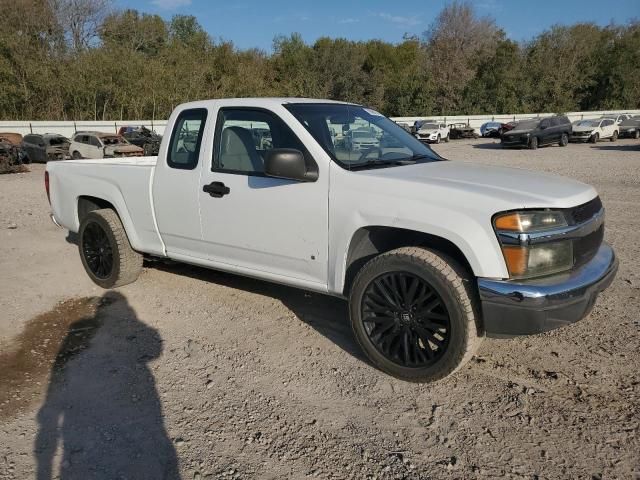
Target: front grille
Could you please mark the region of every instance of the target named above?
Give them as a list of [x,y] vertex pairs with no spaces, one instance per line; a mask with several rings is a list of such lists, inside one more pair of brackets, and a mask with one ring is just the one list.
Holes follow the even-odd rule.
[[576,137],[589,137],[591,134],[591,132],[585,131],[583,132],[573,132],[572,135]]
[[587,263],[595,256],[602,243],[604,235],[604,225],[602,225],[597,230],[586,236],[575,240],[573,246],[574,262],[574,266],[578,267]]
[[591,201],[581,205],[568,210],[568,219],[571,225],[579,224],[589,220],[595,215],[602,209],[602,202],[598,196]]

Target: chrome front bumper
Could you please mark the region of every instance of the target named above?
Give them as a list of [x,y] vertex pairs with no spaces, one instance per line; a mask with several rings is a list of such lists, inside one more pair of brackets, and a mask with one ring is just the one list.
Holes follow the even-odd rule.
[[502,281],[482,278],[478,280],[478,285],[486,334],[490,337],[505,337],[541,333],[579,321],[589,313],[595,302],[598,294],[609,286],[615,277],[618,267],[618,261],[612,248],[603,243],[592,260],[574,271],[539,279],[524,281]]

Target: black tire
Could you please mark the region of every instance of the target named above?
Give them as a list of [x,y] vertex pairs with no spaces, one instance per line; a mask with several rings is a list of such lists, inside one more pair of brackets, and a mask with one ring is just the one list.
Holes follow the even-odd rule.
[[77,151],[73,151],[71,157],[76,160],[81,159],[83,159],[82,158],[81,154]]
[[88,213],[81,223],[79,231],[79,252],[85,270],[93,282],[105,289],[118,287],[134,282],[142,272],[143,256],[132,249],[123,226],[116,212],[110,209],[100,209]]
[[567,134],[565,133],[564,132],[561,136],[559,143],[560,148],[561,147],[565,147],[567,146],[569,142],[569,138]]
[[610,137],[610,142],[616,142],[619,136],[618,131],[614,131],[614,132],[611,138]]
[[[482,335],[477,326],[478,313],[476,296],[470,275],[453,260],[435,251],[418,247],[403,247],[380,255],[369,261],[357,274],[349,298],[350,319],[355,338],[371,362],[379,369],[397,378],[415,382],[431,382],[450,375],[470,360],[482,340]],[[396,285],[404,284],[404,289],[385,294],[380,292],[391,284]],[[398,276],[399,281],[388,280]],[[399,306],[398,300],[406,303]],[[382,305],[376,304],[382,298]],[[403,351],[394,352],[396,348]]]
[[532,150],[534,150],[538,148],[538,138],[534,136],[529,140],[529,143],[528,148]]
[[445,143],[448,143],[450,139],[450,134],[448,134],[444,139]]
[[597,132],[590,137],[589,142],[594,144],[598,142],[599,140],[599,135]]
[[640,139],[640,130],[636,130],[634,133],[633,138],[636,139]]

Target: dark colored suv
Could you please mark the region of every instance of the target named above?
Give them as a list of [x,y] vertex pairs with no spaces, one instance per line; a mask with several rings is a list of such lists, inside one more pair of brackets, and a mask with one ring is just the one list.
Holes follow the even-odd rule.
[[562,146],[568,145],[572,129],[571,123],[567,117],[563,115],[557,115],[540,119],[531,119],[518,122],[513,129],[502,134],[501,138],[501,142],[504,147],[526,147],[531,149],[535,149],[540,146],[555,144]]

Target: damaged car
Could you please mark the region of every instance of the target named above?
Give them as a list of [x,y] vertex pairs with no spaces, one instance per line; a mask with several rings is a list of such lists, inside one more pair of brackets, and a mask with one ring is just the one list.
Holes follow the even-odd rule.
[[0,133],[0,173],[11,173],[25,171],[24,169],[22,160],[23,156],[21,145],[22,139],[22,135],[17,133]]
[[108,158],[131,157],[138,157],[143,156],[144,152],[143,148],[130,143],[121,135],[97,132],[77,132],[73,138],[69,150],[70,154],[73,159],[95,159]]
[[119,129],[118,134],[124,137],[129,142],[132,144],[142,148],[145,156],[157,156],[158,154],[162,138],[162,136],[144,126],[126,126]]
[[466,123],[455,123],[449,125],[450,133],[450,138],[453,139],[474,138],[478,138],[478,135],[473,127]]
[[24,136],[21,143],[24,156],[23,163],[45,163],[48,161],[63,160],[69,157],[69,149],[71,141],[63,135],[46,133],[47,134],[29,134]]

